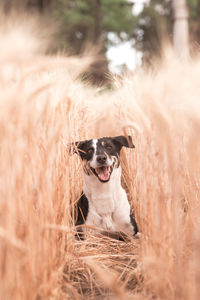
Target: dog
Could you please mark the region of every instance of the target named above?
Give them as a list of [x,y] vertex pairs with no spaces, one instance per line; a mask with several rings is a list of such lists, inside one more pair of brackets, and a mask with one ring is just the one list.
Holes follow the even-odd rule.
[[105,137],[98,139],[94,139],[77,142],[74,145],[73,151],[79,155],[83,163],[83,170],[82,175],[84,183],[83,189],[83,193],[77,204],[78,212],[77,220],[75,225],[78,226],[78,236],[82,239],[84,239],[84,234],[80,225],[84,224],[89,226],[101,228],[103,234],[110,232],[108,236],[116,238],[115,233],[122,233],[122,235],[117,235],[120,240],[124,240],[123,235],[133,236],[137,234],[138,228],[135,220],[132,214],[125,190],[121,187],[121,177],[120,152],[123,146],[129,148],[135,148],[131,137],[119,136],[114,137]]

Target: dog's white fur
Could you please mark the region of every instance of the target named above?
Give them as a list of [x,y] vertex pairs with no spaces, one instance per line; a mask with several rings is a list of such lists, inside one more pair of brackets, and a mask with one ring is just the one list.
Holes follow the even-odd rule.
[[117,231],[122,231],[127,234],[132,236],[133,232],[133,228],[131,224],[130,217],[130,207],[125,190],[121,187],[121,167],[117,167],[119,168],[114,168],[109,181],[105,183],[101,183],[98,178],[94,175],[87,175],[84,171],[82,177],[83,175],[84,185],[83,190],[89,202],[89,209],[87,219],[85,224],[94,226],[102,228],[106,230]]

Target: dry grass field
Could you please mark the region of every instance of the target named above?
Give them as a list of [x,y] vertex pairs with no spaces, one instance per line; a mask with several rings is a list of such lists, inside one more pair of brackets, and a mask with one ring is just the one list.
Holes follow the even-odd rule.
[[[162,299],[198,300],[200,291],[200,180],[200,145],[199,141],[200,123],[200,62],[199,58],[185,62],[178,61],[169,49],[165,51],[162,63],[156,64],[153,71],[140,70],[121,79],[112,78],[115,86],[114,91],[104,91],[80,83],[78,76],[90,62],[90,58],[69,58],[59,55],[51,57],[43,54],[46,41],[34,31],[30,21],[26,26],[17,24],[3,22],[0,31],[0,182],[0,300],[63,299]],[[70,142],[96,137],[120,135],[131,134],[135,145],[135,150],[128,149],[122,150],[123,184],[126,189],[140,229],[140,239],[123,242],[113,240],[105,237],[89,236],[87,240],[81,242],[74,239],[73,208],[80,195],[82,186],[80,161],[76,155],[69,155],[69,147]]]

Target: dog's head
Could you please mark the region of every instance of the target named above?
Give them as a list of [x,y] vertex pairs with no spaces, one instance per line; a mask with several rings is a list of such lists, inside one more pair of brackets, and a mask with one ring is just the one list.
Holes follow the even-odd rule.
[[129,135],[128,137],[122,136],[115,137],[105,137],[98,139],[89,140],[77,142],[73,145],[73,152],[79,154],[81,158],[84,163],[84,172],[88,175],[94,175],[98,178],[100,182],[107,182],[109,181],[113,171],[113,169],[119,167],[120,161],[120,151],[123,146],[130,148],[136,148],[133,144],[132,139]]

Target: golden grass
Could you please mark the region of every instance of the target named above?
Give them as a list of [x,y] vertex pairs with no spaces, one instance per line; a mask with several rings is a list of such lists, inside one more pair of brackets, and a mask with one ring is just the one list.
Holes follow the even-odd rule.
[[[0,103],[0,288],[0,299],[141,299],[199,299],[200,260],[199,253],[200,247],[199,224],[200,207],[199,200],[199,163],[200,91],[199,87],[200,69],[200,61],[179,62],[168,49],[161,65],[155,65],[155,70],[150,73],[140,70],[135,74],[126,75],[121,81],[115,81],[116,91],[99,93],[99,89],[95,89],[83,85],[76,79],[91,60],[83,59],[44,56],[40,51],[29,51],[23,39],[20,47],[16,49],[9,35],[10,29],[6,32],[7,44],[1,36]],[[83,242],[75,241],[72,212],[75,203],[80,195],[82,184],[80,173],[81,168],[78,156],[69,156],[68,147],[70,142],[89,138],[123,134],[132,134],[136,149],[122,150],[123,184],[127,191],[130,202],[134,208],[141,235],[139,240],[134,239],[126,243],[102,237],[91,236]],[[22,37],[19,33],[16,40]]]

